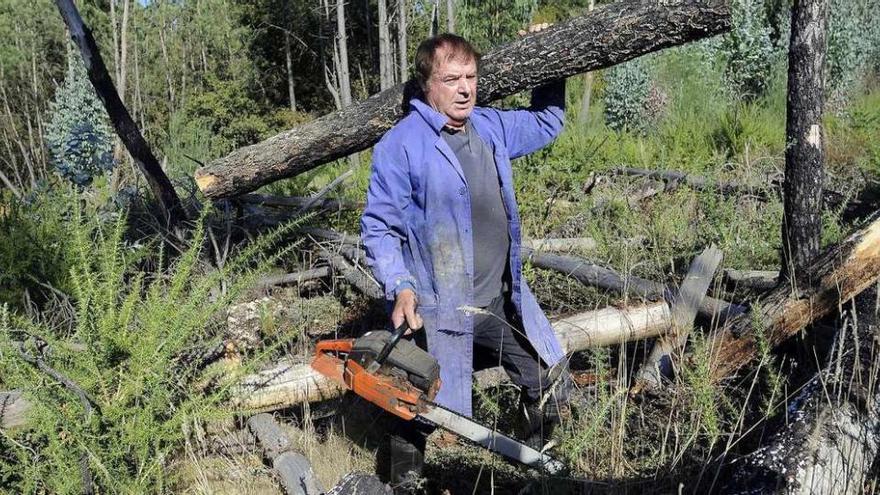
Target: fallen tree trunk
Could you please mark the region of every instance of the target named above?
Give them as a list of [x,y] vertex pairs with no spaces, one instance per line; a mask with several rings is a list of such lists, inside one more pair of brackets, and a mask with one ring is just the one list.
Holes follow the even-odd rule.
[[[713,380],[719,380],[729,376],[758,356],[759,343],[774,347],[795,334],[817,319],[838,310],[840,304],[853,298],[875,282],[880,276],[880,210],[867,219],[864,227],[857,230],[838,244],[827,249],[806,269],[811,275],[811,286],[794,289],[789,283],[778,287],[768,293],[763,299],[753,306],[749,315],[738,316],[712,335],[708,343],[713,353]],[[761,328],[753,329],[752,322],[760,322]]]
[[[664,302],[621,310],[611,307],[570,316],[554,322],[553,327],[565,352],[571,352],[623,343],[655,336],[668,327],[670,320],[669,306]],[[278,364],[272,368],[243,378],[235,394],[237,405],[249,410],[265,411],[279,409],[307,402],[317,402],[341,396],[346,391],[343,387],[313,370],[309,363],[295,363],[287,361]],[[496,385],[505,376],[503,370],[494,368],[475,373],[478,386],[486,387]]]
[[248,429],[257,439],[262,448],[264,457],[269,461],[279,477],[286,494],[291,495],[317,495],[325,493],[314,472],[309,461],[301,454],[293,450],[291,442],[271,415],[263,413],[252,416],[247,421]]
[[768,444],[751,454],[732,463],[736,473],[724,493],[758,494],[769,493],[864,494],[872,475],[871,466],[880,449],[880,396],[876,382],[880,361],[878,357],[880,337],[875,288],[856,297],[850,310],[839,327],[830,356],[824,369],[808,382],[799,395],[787,407],[787,424]]
[[770,290],[776,286],[779,274],[779,270],[743,270],[725,269],[723,272],[723,280],[728,287],[733,289],[740,288],[745,288],[753,290],[762,291]]
[[[612,174],[648,178],[656,180],[663,180],[669,184],[671,190],[675,185],[683,184],[695,190],[715,192],[725,195],[749,195],[764,199],[768,197],[769,190],[762,186],[751,186],[734,182],[716,181],[700,176],[673,170],[653,170],[629,167],[621,167],[613,170]],[[846,200],[847,196],[840,192],[826,189],[822,191],[823,204],[827,207],[835,207],[841,205]],[[775,194],[779,194],[784,184],[777,181],[769,181]],[[854,200],[852,208],[860,206]]]
[[635,393],[653,390],[661,385],[663,379],[671,376],[674,368],[673,357],[679,358],[692,328],[700,303],[704,298],[722,257],[722,252],[713,244],[693,260],[688,273],[676,294],[672,304],[672,315],[670,328],[656,339],[650,354],[636,375],[636,383],[632,390]]
[[[727,2],[720,0],[684,0],[665,4],[647,0],[642,2],[617,2],[527,36],[490,52],[482,58],[478,96],[478,103],[482,105],[506,96],[574,75],[608,67],[655,51],[726,32],[730,27],[730,15]],[[209,199],[238,195],[283,178],[294,176],[322,164],[370,147],[405,114],[407,101],[415,93],[416,83],[412,81],[392,88],[338,111],[275,136],[257,144],[239,149],[197,170],[194,177],[198,186]]]
[[[546,253],[541,253],[527,249],[523,249],[522,254],[523,259],[529,259],[532,264],[540,268],[557,271],[573,278],[584,284],[649,300],[654,300],[667,297],[669,290],[664,284],[632,276],[623,276],[614,270],[600,266],[580,258]],[[698,312],[702,317],[724,321],[730,317],[745,313],[746,307],[709,297],[704,297],[700,303]]]

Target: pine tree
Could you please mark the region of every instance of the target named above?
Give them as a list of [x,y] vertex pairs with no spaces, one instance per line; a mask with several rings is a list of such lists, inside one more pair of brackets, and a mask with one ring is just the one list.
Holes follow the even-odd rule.
[[46,131],[46,140],[51,163],[62,176],[80,186],[88,186],[96,176],[109,172],[115,165],[112,153],[113,135],[107,114],[87,76],[84,65],[73,47],[69,45],[67,53],[67,73],[63,83],[57,90],[54,101],[50,103],[50,119]]

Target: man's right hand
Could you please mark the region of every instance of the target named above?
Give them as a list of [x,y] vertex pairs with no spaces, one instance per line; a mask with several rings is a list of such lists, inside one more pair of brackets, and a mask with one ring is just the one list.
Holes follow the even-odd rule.
[[410,335],[412,331],[422,329],[423,323],[421,316],[416,312],[417,304],[417,297],[414,290],[408,288],[400,291],[397,295],[391,317],[391,321],[394,328],[398,327],[406,320],[410,328],[404,335]]

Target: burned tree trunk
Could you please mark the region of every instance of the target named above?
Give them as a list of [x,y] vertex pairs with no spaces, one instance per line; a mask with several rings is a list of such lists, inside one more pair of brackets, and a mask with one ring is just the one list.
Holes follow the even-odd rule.
[[878,320],[876,287],[856,297],[851,309],[844,317],[825,368],[812,379],[789,406],[789,423],[762,448],[734,464],[736,475],[724,493],[773,493],[862,494],[868,484],[872,462],[880,451],[880,398],[876,383],[879,361],[880,324]]
[[795,291],[787,284],[783,284],[770,291],[764,299],[752,306],[750,314],[737,317],[713,335],[708,343],[713,352],[713,379],[718,380],[728,376],[757,357],[760,344],[774,347],[795,334],[814,321],[837,310],[840,304],[851,299],[873,284],[880,276],[880,210],[867,219],[865,226],[850,235],[839,244],[831,247],[805,269],[812,274],[811,285]]
[[97,93],[103,103],[117,134],[125,145],[138,167],[144,175],[170,226],[175,225],[184,218],[184,212],[173,186],[161,167],[121,99],[108,72],[91,31],[84,23],[72,0],[56,0],[56,5],[74,41],[80,50],[89,78]]
[[821,236],[821,216],[824,154],[821,118],[824,101],[824,68],[826,49],[826,34],[827,0],[795,0],[793,5],[788,70],[788,94],[787,99],[784,201],[784,209],[782,227],[782,260],[781,281],[792,280],[802,285],[809,284],[807,267],[819,253]]
[[[482,104],[573,75],[614,65],[663,48],[679,45],[725,32],[730,28],[730,15],[726,2],[719,0],[690,0],[665,4],[647,0],[639,3],[617,2],[528,36],[488,53],[483,59],[478,100]],[[280,134],[260,143],[240,149],[196,171],[196,182],[206,196],[213,199],[241,194],[282,178],[294,176],[322,164],[367,148],[373,144],[406,113],[406,104],[417,86],[411,81],[404,85],[399,85],[344,109]]]

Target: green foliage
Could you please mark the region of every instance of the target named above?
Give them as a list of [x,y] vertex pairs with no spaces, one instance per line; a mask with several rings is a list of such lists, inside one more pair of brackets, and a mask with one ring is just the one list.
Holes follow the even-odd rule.
[[112,153],[113,135],[108,116],[88,77],[82,60],[73,46],[68,46],[68,68],[66,77],[55,95],[55,99],[50,105],[50,119],[46,127],[46,138],[51,163],[62,176],[80,186],[89,185],[95,177],[110,171],[115,165]]
[[29,201],[18,201],[7,194],[0,203],[0,266],[5,267],[0,274],[0,304],[6,304],[15,309],[25,309],[25,296],[39,303],[52,296],[47,287],[54,287],[64,292],[68,290],[68,269],[71,254],[67,246],[68,238],[67,224],[70,220],[70,206],[77,200],[72,192],[63,188],[55,191],[40,191],[32,195]]
[[732,30],[724,37],[720,55],[726,58],[726,79],[733,94],[742,101],[753,101],[764,94],[768,86],[774,62],[779,52],[775,50],[770,38],[771,31],[762,10],[760,0],[733,0],[731,4]]
[[644,130],[647,124],[645,119],[650,85],[650,78],[646,62],[640,58],[616,66],[605,72],[604,77],[607,82],[605,90],[605,122],[608,127],[615,130]]
[[[70,296],[76,316],[70,325],[54,326],[4,310],[0,324],[0,373],[6,386],[21,389],[34,405],[27,428],[0,440],[7,455],[0,460],[0,478],[13,493],[81,493],[79,458],[85,453],[99,493],[170,493],[174,482],[166,470],[184,442],[186,428],[210,418],[228,416],[228,379],[202,375],[191,351],[217,344],[218,315],[254,278],[261,269],[288,254],[293,244],[264,257],[290,227],[279,229],[255,241],[218,270],[207,272],[201,268],[201,254],[205,239],[204,218],[200,221],[189,246],[167,269],[144,271],[145,257],[156,250],[156,245],[133,245],[124,240],[125,218],[105,224],[86,218],[76,203],[69,205],[73,215],[66,224],[68,237],[65,247],[70,254]],[[47,364],[77,383],[93,400],[97,412],[88,415],[76,394],[19,357],[14,343],[21,342],[29,354],[38,355],[45,349],[36,344],[46,341],[52,352],[43,354]],[[227,292],[216,292],[222,280],[234,281]],[[218,385],[207,388],[197,385],[195,380]]]
[[466,38],[480,51],[484,53],[492,48],[515,39],[518,31],[527,27],[531,20],[537,6],[537,0],[463,0],[456,3],[456,23],[458,34]]

